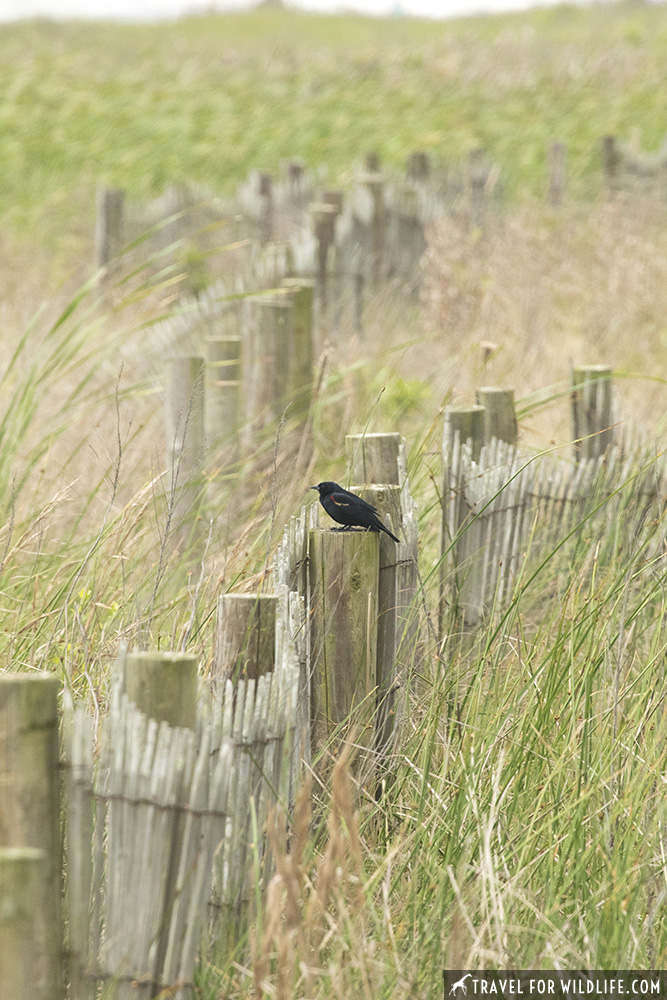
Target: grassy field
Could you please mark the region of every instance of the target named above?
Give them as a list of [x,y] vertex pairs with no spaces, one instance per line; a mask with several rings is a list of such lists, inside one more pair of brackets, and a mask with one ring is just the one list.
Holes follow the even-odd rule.
[[[664,449],[667,226],[665,204],[603,200],[598,138],[607,131],[656,149],[665,131],[667,7],[628,3],[435,23],[308,15],[270,10],[147,26],[29,23],[3,26],[0,38],[2,409],[0,416],[0,647],[6,667],[54,670],[91,709],[103,708],[118,642],[193,650],[209,667],[216,593],[269,586],[266,571],[283,526],[319,479],[343,479],[345,432],[399,429],[409,441],[411,486],[419,504],[422,570],[429,609],[435,603],[442,406],[470,398],[480,383],[516,388],[523,443],[534,450],[569,448],[567,382],[570,363],[609,362],[619,371],[619,417],[634,419],[659,452]],[[667,964],[665,800],[665,548],[659,509],[633,534],[634,479],[566,545],[525,576],[510,610],[490,627],[441,651],[431,637],[389,769],[388,793],[377,805],[338,768],[324,810],[298,806],[294,839],[251,938],[230,962],[203,964],[197,997],[439,998],[442,968],[659,968]],[[331,347],[313,415],[313,452],[304,459],[294,427],[268,428],[239,463],[239,476],[208,500],[211,534],[203,562],[187,562],[169,536],[162,422],[163,357],[154,324],[173,307],[173,287],[143,273],[104,296],[90,284],[95,190],[99,181],[122,186],[139,199],[186,178],[228,193],[253,167],[272,170],[296,156],[345,184],[368,150],[376,148],[389,168],[400,168],[415,148],[454,164],[479,144],[501,165],[504,195],[501,217],[483,239],[460,224],[431,231],[419,304],[383,294],[368,304],[366,337],[345,336]],[[568,196],[559,213],[547,207],[545,146],[555,137],[568,145]],[[482,341],[494,344],[485,362]]]

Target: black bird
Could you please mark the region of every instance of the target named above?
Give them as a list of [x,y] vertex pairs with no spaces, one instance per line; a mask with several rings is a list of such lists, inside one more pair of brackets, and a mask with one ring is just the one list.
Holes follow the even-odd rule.
[[383,531],[396,542],[400,541],[381,521],[378,516],[376,508],[357,495],[346,490],[335,482],[327,481],[310,488],[318,490],[320,503],[332,519],[342,525],[344,530],[349,530],[354,527],[364,528],[376,532]]

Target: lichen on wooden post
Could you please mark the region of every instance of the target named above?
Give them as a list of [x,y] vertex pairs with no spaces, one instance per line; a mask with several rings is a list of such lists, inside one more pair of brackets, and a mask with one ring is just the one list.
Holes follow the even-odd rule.
[[575,366],[572,371],[572,409],[574,452],[576,460],[596,458],[604,454],[613,443],[612,410],[612,367],[608,365]]
[[275,662],[276,634],[276,615],[278,599],[275,595],[243,594],[223,594],[218,597],[214,665],[214,679],[221,684],[228,678],[235,682],[240,679],[253,679],[273,671]]
[[356,744],[370,749],[374,747],[377,685],[377,638],[379,565],[380,547],[378,534],[369,532],[316,529],[311,531],[309,539],[312,678],[311,685],[311,728],[314,747],[321,748],[338,727],[343,727]]
[[195,656],[172,652],[139,651],[126,654],[123,662],[124,687],[130,701],[136,704],[140,711],[152,719],[167,722],[170,726],[194,729],[196,724],[198,684],[198,662]]
[[518,428],[515,411],[514,391],[491,386],[481,387],[476,391],[477,404],[485,408],[483,420],[484,428],[484,443],[488,444],[493,437],[511,444],[516,444],[518,439]]
[[39,908],[44,917],[44,965],[45,997],[49,1000],[60,1000],[64,992],[62,961],[63,933],[61,909],[62,857],[60,830],[60,791],[58,713],[57,701],[60,683],[54,675],[6,673],[0,677],[0,847],[33,848],[43,852],[42,877],[37,888]]

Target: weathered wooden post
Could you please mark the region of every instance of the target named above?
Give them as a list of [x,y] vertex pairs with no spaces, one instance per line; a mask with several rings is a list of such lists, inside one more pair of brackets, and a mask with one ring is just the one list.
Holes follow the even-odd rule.
[[358,336],[362,338],[364,331],[364,319],[363,314],[364,292],[364,286],[365,280],[363,272],[359,271],[354,276],[354,319],[355,331]]
[[384,192],[384,177],[379,171],[363,174],[359,181],[369,189],[373,201],[372,230],[372,242],[371,281],[374,289],[378,290],[384,273],[384,263],[386,251],[386,210]]
[[431,167],[429,155],[424,151],[414,151],[408,158],[406,169],[406,176],[409,181],[419,183],[423,183],[429,180],[431,172]]
[[305,163],[301,160],[293,160],[288,163],[287,168],[287,174],[289,199],[293,206],[297,208],[303,207],[306,186]]
[[189,534],[196,519],[197,509],[202,493],[202,470],[205,451],[204,415],[205,411],[204,391],[205,379],[205,363],[203,357],[176,357],[168,363],[165,398],[165,430],[167,457],[167,468],[170,473],[170,516],[173,529],[183,537]]
[[478,461],[484,441],[485,409],[482,405],[477,404],[469,407],[446,406],[444,414],[443,441],[443,456],[445,460],[451,453],[455,437],[459,437],[461,445],[470,441],[473,461]]
[[572,408],[574,455],[576,460],[599,457],[604,454],[613,442],[612,411],[612,367],[608,365],[575,366],[572,371]]
[[273,237],[274,227],[273,177],[270,173],[264,172],[260,172],[258,176],[258,192],[260,199],[261,210],[260,233],[260,241],[264,244],[270,243]]
[[[352,481],[364,485],[355,489],[387,515],[400,542],[391,553],[395,566],[395,593],[393,599],[395,610],[396,651],[399,671],[408,672],[419,660],[419,610],[417,606],[419,579],[417,566],[418,550],[418,531],[414,505],[408,489],[405,462],[404,443],[399,433],[346,435],[346,453]],[[383,551],[381,547],[381,592],[382,588],[382,564]]]
[[486,186],[489,175],[489,171],[483,149],[477,147],[470,152],[468,162],[468,181],[470,200],[470,220],[471,228],[483,228],[485,219]]
[[52,994],[47,992],[45,961],[45,914],[42,908],[45,860],[43,850],[27,847],[2,847],[0,851],[0,1000],[51,1000]]
[[476,392],[477,404],[483,407],[485,411],[483,415],[483,440],[486,445],[494,438],[513,444],[518,442],[518,428],[515,411],[514,391],[495,387],[480,387]]
[[[397,646],[401,639],[399,615],[404,609],[398,607],[397,572],[400,546],[382,532],[379,537],[379,565],[377,611],[377,711],[375,747],[380,754],[387,749],[393,736],[395,720],[395,685],[397,677]],[[400,490],[399,485],[362,485],[352,489],[374,506],[387,527],[400,537],[401,513]]]
[[94,1000],[97,995],[95,976],[99,951],[99,937],[102,931],[100,913],[102,905],[101,892],[93,890],[94,876],[97,890],[102,876],[101,866],[93,863],[95,837],[99,846],[103,838],[102,808],[97,813],[97,829],[94,821],[95,811],[92,795],[94,787],[93,755],[95,743],[93,732],[93,719],[81,705],[76,711],[69,693],[65,692],[61,741],[63,750],[61,763],[64,774],[67,840],[66,868],[67,872],[67,889],[65,900],[68,950],[66,966],[70,1000]]
[[130,701],[136,704],[140,711],[151,718],[167,722],[170,726],[194,729],[196,724],[198,681],[198,662],[195,656],[172,652],[139,651],[126,654],[123,666],[124,688]]
[[313,341],[313,333],[314,281],[300,278],[290,278],[283,281],[283,286],[289,290],[289,298],[293,305],[292,318],[292,339],[290,345],[289,370],[289,397],[296,415],[303,416],[308,413],[312,399],[314,346]]
[[290,362],[293,339],[293,316],[294,306],[286,295],[279,298],[257,298],[255,305],[259,315],[257,332],[255,366],[256,370],[254,391],[257,410],[266,425],[280,419],[289,400],[290,372]]
[[95,254],[98,268],[106,268],[106,276],[113,272],[113,264],[122,247],[123,241],[123,216],[125,193],[122,189],[115,188],[111,189],[100,186],[97,190],[96,203]]
[[[22,870],[15,870],[13,878],[25,876],[27,889],[32,897],[30,909],[34,912],[35,903],[44,920],[44,1000],[60,1000],[64,995],[63,960],[63,928],[61,912],[62,858],[60,831],[60,793],[58,715],[57,701],[60,684],[54,675],[35,673],[27,674],[7,673],[0,677],[0,848],[32,848],[43,853],[40,877],[35,872],[36,860],[27,859]],[[0,893],[0,909],[5,900]],[[37,886],[30,884],[37,877]]]
[[317,270],[316,274],[320,323],[325,326],[328,307],[328,263],[330,251],[335,239],[335,224],[338,213],[337,206],[321,202],[313,202],[310,207],[314,235],[317,243]]
[[549,147],[548,153],[549,167],[549,200],[551,205],[555,208],[559,206],[562,202],[565,190],[566,180],[566,168],[567,148],[564,142],[558,141],[553,141]]
[[401,442],[401,435],[397,433],[366,433],[346,435],[346,454],[352,480],[357,483],[370,484],[399,484],[399,458]]
[[218,597],[214,665],[214,679],[221,684],[228,678],[235,682],[240,679],[253,679],[273,671],[275,663],[277,597],[273,595],[245,594],[223,594]]
[[444,414],[442,457],[443,465],[439,614],[439,625],[442,634],[445,619],[447,590],[453,592],[457,609],[462,612],[464,623],[474,624],[480,617],[481,609],[475,587],[480,570],[482,553],[474,550],[474,545],[469,544],[469,527],[472,515],[467,505],[465,491],[464,446],[469,444],[472,459],[478,462],[484,440],[484,424],[485,408],[477,405],[463,409],[447,407]]
[[309,540],[312,678],[311,685],[311,729],[314,748],[321,748],[338,727],[343,726],[356,743],[371,750],[375,745],[375,717],[376,713],[378,596],[380,543],[378,534],[364,531],[339,532],[327,529],[315,529],[310,532]]
[[209,447],[215,443],[222,446],[233,461],[238,446],[240,429],[242,422],[242,339],[238,336],[211,336],[206,339],[207,353],[205,398],[207,431],[206,435]]
[[602,137],[602,154],[603,166],[607,187],[607,195],[612,196],[618,191],[622,161],[622,155],[615,137],[612,135],[606,135]]

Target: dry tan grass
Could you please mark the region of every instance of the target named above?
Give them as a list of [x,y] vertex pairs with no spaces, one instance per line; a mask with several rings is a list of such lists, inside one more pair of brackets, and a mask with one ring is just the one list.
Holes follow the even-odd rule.
[[[496,384],[512,388],[527,403],[543,388],[567,383],[571,364],[609,363],[623,379],[617,385],[619,419],[632,419],[653,431],[665,408],[665,339],[667,335],[667,250],[666,207],[654,201],[622,198],[590,206],[571,205],[556,213],[539,206],[518,208],[500,221],[491,221],[485,234],[470,232],[463,222],[449,221],[433,228],[425,260],[424,310],[426,327],[437,332],[444,359],[449,363],[454,394],[462,400],[473,401],[476,386]],[[522,426],[523,436],[532,435],[535,444],[568,441],[570,432],[566,391],[560,400],[540,413],[526,413]]]

